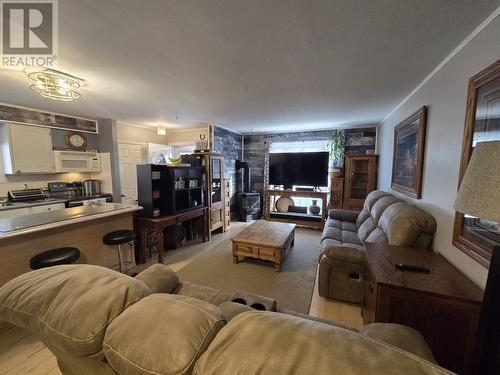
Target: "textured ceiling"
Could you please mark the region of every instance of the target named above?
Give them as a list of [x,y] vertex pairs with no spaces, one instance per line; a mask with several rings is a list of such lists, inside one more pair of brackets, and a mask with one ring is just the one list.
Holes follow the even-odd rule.
[[26,76],[18,72],[0,70],[0,101],[88,117],[111,118],[130,123],[152,125],[162,122],[174,127],[191,127],[206,123],[216,123],[238,131],[271,131],[322,128],[379,122],[437,65],[500,4],[500,0],[377,0],[363,1],[341,0],[99,0],[59,0],[59,69],[86,79],[89,84],[81,90],[83,98],[72,103],[60,103],[41,98],[28,88]]

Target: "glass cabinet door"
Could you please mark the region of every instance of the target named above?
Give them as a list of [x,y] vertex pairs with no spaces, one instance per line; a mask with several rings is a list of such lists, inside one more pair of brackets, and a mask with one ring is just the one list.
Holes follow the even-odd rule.
[[212,159],[211,162],[211,203],[213,204],[219,202],[221,202],[222,198],[222,161],[219,159]]
[[368,193],[368,187],[369,165],[369,161],[360,159],[361,160],[352,159],[351,185],[351,199],[365,199]]

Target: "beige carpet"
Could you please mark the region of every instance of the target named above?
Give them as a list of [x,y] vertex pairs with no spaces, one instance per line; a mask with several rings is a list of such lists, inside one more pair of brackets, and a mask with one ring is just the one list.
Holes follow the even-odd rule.
[[278,307],[293,310],[304,314],[308,313],[314,285],[318,260],[320,231],[297,228],[295,238],[295,245],[287,253],[282,261],[281,272],[274,272],[274,263],[259,260],[246,258],[237,264],[232,264],[232,244],[229,239],[197,256],[188,264],[176,272],[182,280],[201,284],[231,292],[242,290],[277,299]]

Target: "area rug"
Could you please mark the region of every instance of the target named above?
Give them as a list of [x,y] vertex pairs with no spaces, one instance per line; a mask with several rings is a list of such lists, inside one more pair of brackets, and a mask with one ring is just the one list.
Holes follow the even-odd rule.
[[177,271],[180,279],[232,292],[239,290],[250,292],[276,299],[279,308],[290,309],[304,314],[308,313],[314,285],[318,261],[320,232],[312,230],[297,228],[295,236],[295,244],[287,253],[282,261],[281,272],[275,272],[273,263],[255,259],[246,258],[237,264],[232,264],[232,242],[228,239],[195,257],[191,262]]

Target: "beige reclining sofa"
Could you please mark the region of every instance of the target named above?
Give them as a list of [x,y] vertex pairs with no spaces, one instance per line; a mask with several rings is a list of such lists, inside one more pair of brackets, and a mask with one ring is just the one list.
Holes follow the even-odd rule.
[[432,216],[416,207],[405,202],[391,194],[383,191],[373,191],[367,197],[361,212],[334,209],[330,211],[322,234],[320,246],[319,291],[320,296],[361,304],[363,296],[363,276],[366,270],[366,260],[363,242],[381,242],[396,246],[405,246],[424,249],[429,247],[436,229],[436,221]]
[[84,265],[55,266],[23,274],[0,288],[0,319],[31,331],[55,354],[60,370],[67,375],[100,374],[194,374],[198,375],[273,374],[403,374],[408,375],[445,374],[449,372],[435,364],[433,356],[421,335],[410,328],[393,324],[374,324],[366,326],[360,334],[338,327],[284,313],[255,310],[247,306],[228,301],[228,294],[205,286],[179,282],[177,277],[168,267],[159,264],[149,268],[134,278],[98,266]]

